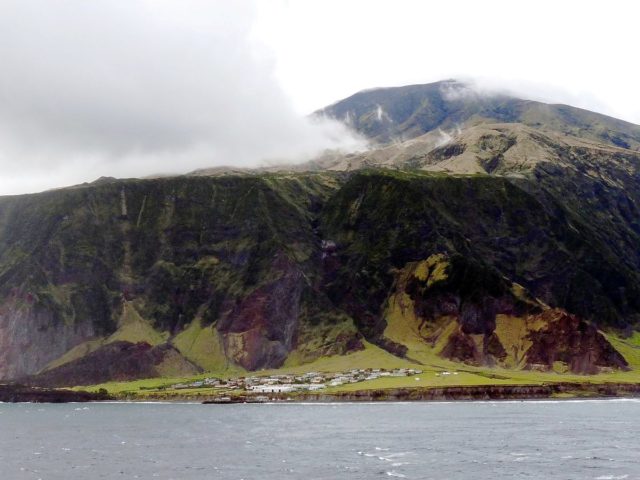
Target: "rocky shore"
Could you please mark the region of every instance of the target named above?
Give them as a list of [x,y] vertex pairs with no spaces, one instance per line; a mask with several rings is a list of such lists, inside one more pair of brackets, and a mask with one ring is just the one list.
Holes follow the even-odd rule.
[[609,383],[605,384],[575,383],[556,383],[555,384],[527,385],[460,386],[423,388],[407,388],[397,389],[360,391],[330,394],[305,394],[301,399],[305,401],[440,401],[465,400],[514,400],[583,397],[597,397],[640,396],[640,384]]
[[203,399],[203,403],[219,404],[224,403],[249,403],[272,402],[365,402],[388,401],[455,401],[488,400],[520,400],[566,398],[600,398],[640,396],[640,384],[622,383],[605,383],[601,384],[564,382],[566,383],[519,385],[463,386],[366,390],[350,392],[324,393],[303,393],[295,395],[276,394],[267,396],[244,395],[235,397],[213,398]]
[[47,389],[14,384],[0,384],[0,402],[64,403],[69,402],[85,402],[110,400],[145,401],[186,401],[213,404],[285,402],[373,402],[396,401],[464,401],[501,400],[519,400],[587,398],[640,397],[640,383],[587,383],[563,382],[561,383],[513,385],[461,386],[361,390],[350,392],[318,392],[274,393],[267,395],[258,395],[250,393],[228,396],[201,394],[177,394],[145,395],[141,397],[136,395],[112,396],[105,391],[95,393],[91,392],[59,389]]
[[42,403],[56,403],[83,402],[112,400],[113,398],[105,392],[94,393],[82,391],[76,391],[60,389],[49,389],[33,387],[15,384],[0,384],[0,402],[13,403],[21,402]]

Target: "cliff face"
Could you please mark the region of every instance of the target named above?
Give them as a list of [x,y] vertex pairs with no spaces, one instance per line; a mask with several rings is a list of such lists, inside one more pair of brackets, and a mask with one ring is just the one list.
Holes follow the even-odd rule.
[[[412,357],[417,341],[432,353],[468,363],[519,367],[562,362],[574,371],[595,371],[601,366],[624,367],[624,360],[610,353],[594,327],[572,341],[576,344],[543,358],[544,331],[527,329],[506,345],[499,336],[529,322],[547,306],[576,313],[602,327],[628,324],[638,310],[634,296],[636,276],[619,267],[624,261],[593,240],[590,229],[551,197],[539,198],[504,178],[377,171],[350,174],[287,174],[118,181],[1,200],[0,376],[12,378],[43,372],[40,378],[68,378],[79,384],[108,379],[220,369],[235,365],[249,370],[282,365],[289,357],[302,361],[361,349],[363,337],[398,355]],[[104,358],[114,358],[114,345],[153,353],[140,369],[103,369]],[[418,337],[412,339],[396,333],[395,319],[403,304],[411,301]],[[445,291],[416,271],[424,268],[431,261],[448,282]],[[587,305],[606,304],[610,317],[572,310],[572,305]],[[583,319],[558,324],[558,331],[585,328]],[[86,371],[88,363],[101,367],[84,377],[73,372]],[[530,345],[513,356],[514,343]],[[609,279],[622,288],[609,295]],[[523,288],[520,298],[513,293],[514,281]],[[553,322],[542,322],[552,333],[557,330]],[[434,333],[438,328],[449,333],[446,338]]]
[[435,356],[469,364],[591,373],[607,368],[626,368],[626,362],[598,331],[636,328],[640,322],[640,127],[570,107],[548,106],[502,96],[484,97],[447,82],[440,84],[364,92],[326,109],[324,113],[343,120],[375,141],[405,139],[359,154],[331,156],[282,172],[200,172],[195,176],[142,180],[109,180],[39,194],[0,198],[0,379],[36,375],[46,384],[83,383],[161,375],[176,375],[232,368],[254,370],[310,361],[322,356],[340,355],[364,348],[364,339],[396,355],[426,363]]
[[54,312],[37,305],[33,294],[29,291],[13,291],[3,300],[0,312],[0,378],[16,378],[27,373],[33,373],[39,371],[43,366],[61,356],[76,345],[94,337],[96,327],[90,318],[75,325],[59,322]]
[[202,372],[199,368],[182,357],[176,349],[167,344],[152,346],[145,342],[134,343],[123,341],[115,341],[99,348],[77,359],[51,369],[40,374],[35,382],[39,385],[50,387],[58,387],[70,385],[88,385],[113,381],[127,381],[142,378],[160,377],[169,374],[189,376]]
[[[455,253],[491,266],[501,274],[526,288],[532,296],[551,306],[564,308],[602,325],[634,324],[639,310],[637,302],[637,270],[626,269],[627,254],[623,251],[613,252],[612,245],[599,242],[593,233],[594,224],[586,224],[556,199],[522,179],[516,183],[502,177],[433,175],[397,172],[384,174],[372,173],[356,174],[328,203],[325,216],[327,235],[339,244],[327,287],[337,298],[349,305],[355,318],[378,333],[383,326],[374,324],[380,317],[376,313],[386,298],[394,280],[392,270],[404,268],[407,263],[424,260],[435,253]],[[536,190],[535,196],[520,186]],[[481,288],[481,284],[473,284],[470,288]]]
[[[592,371],[605,356],[604,366],[624,367],[623,361],[603,351],[590,358],[583,353],[601,344],[593,327],[577,345],[543,361],[539,352],[523,363],[523,351],[516,361],[495,332],[505,330],[505,319],[534,315],[542,304],[575,312],[603,327],[628,323],[636,313],[635,276],[618,267],[623,262],[593,240],[590,230],[551,197],[544,201],[504,178],[373,171],[351,174],[284,174],[110,182],[30,196],[6,198],[1,201],[1,377],[12,378],[45,370],[50,378],[63,375],[89,384],[91,379],[118,378],[116,371],[98,371],[84,379],[73,375],[73,368],[86,370],[87,358],[113,358],[113,345],[120,341],[146,349],[167,348],[181,357],[180,361],[156,359],[149,365],[164,364],[160,370],[149,367],[126,376],[218,369],[234,365],[250,370],[279,366],[293,354],[300,361],[361,349],[363,337],[397,354],[411,357],[412,342],[395,334],[389,306],[411,300],[424,345],[441,348],[430,329],[435,324],[447,330],[445,318],[456,318],[457,330],[452,330],[438,355],[470,363],[521,366],[537,363],[554,364],[556,357],[575,371]],[[406,272],[434,259],[451,257],[455,269],[447,273],[450,291],[428,288]],[[571,305],[606,304],[611,317],[573,311]],[[615,279],[627,295],[609,295],[604,279]],[[528,301],[513,295],[511,281],[522,285]],[[572,356],[583,358],[577,368]]]
[[392,293],[388,300],[385,313],[386,327],[383,334],[386,339],[406,347],[405,355],[418,360],[426,360],[429,353],[455,361],[475,365],[495,366],[541,370],[557,370],[591,374],[612,368],[625,369],[629,364],[607,341],[596,327],[559,308],[552,308],[534,298],[521,286],[510,281],[487,265],[461,257],[438,254],[420,262],[412,262],[398,272]]
[[[223,367],[230,362],[249,369],[281,365],[291,351],[302,346],[297,334],[320,327],[323,335],[336,340],[332,332],[339,331],[342,344],[360,349],[357,332],[350,319],[334,308],[317,289],[321,238],[313,226],[324,199],[336,189],[336,178],[321,175],[298,177],[278,176],[269,177],[197,178],[103,183],[32,196],[7,198],[0,202],[0,233],[1,355],[0,377],[11,378],[76,361],[91,352],[104,352],[112,342],[122,341],[150,345],[175,344],[184,357],[203,368]],[[321,302],[330,306],[321,312],[312,305]]]

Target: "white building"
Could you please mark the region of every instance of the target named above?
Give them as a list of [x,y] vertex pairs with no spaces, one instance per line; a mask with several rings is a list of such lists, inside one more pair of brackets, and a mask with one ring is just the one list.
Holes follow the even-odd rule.
[[294,391],[294,385],[277,385],[260,385],[248,386],[247,389],[258,393],[285,393]]

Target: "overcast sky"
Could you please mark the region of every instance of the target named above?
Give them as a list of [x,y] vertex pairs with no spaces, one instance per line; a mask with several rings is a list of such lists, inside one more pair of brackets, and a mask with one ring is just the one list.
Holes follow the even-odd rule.
[[301,160],[326,148],[361,148],[362,143],[340,125],[330,122],[312,123],[304,115],[364,88],[431,82],[446,78],[473,78],[486,86],[507,89],[524,97],[575,105],[640,123],[640,62],[638,58],[640,8],[632,1],[474,1],[276,0],[252,2],[231,1],[69,0],[0,0],[0,194],[29,192],[91,180],[106,175],[119,177],[182,172],[214,165],[255,165],[265,161]]

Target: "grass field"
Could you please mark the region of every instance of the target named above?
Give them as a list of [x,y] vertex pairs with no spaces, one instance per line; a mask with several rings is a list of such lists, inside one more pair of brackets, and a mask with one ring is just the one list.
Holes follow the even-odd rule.
[[[365,349],[348,355],[327,357],[302,365],[294,365],[272,370],[263,370],[250,373],[237,368],[209,372],[186,378],[161,378],[147,379],[128,382],[114,382],[86,387],[75,388],[96,391],[102,388],[119,397],[152,398],[193,397],[196,401],[199,397],[223,393],[220,389],[209,388],[171,389],[173,384],[197,381],[209,377],[228,379],[248,375],[263,376],[288,373],[295,374],[313,371],[322,372],[341,372],[356,368],[416,368],[422,370],[421,374],[409,377],[384,377],[373,380],[327,388],[323,392],[330,393],[351,392],[359,390],[429,387],[538,384],[560,382],[589,383],[597,384],[606,383],[640,383],[640,334],[635,334],[632,338],[622,339],[613,335],[606,335],[612,344],[624,355],[632,369],[628,371],[618,371],[593,375],[578,375],[569,373],[543,372],[514,369],[475,367],[448,361],[429,356],[430,364],[418,364],[409,360],[399,358],[369,343],[365,343]],[[223,394],[237,394],[242,392],[230,391]]]

